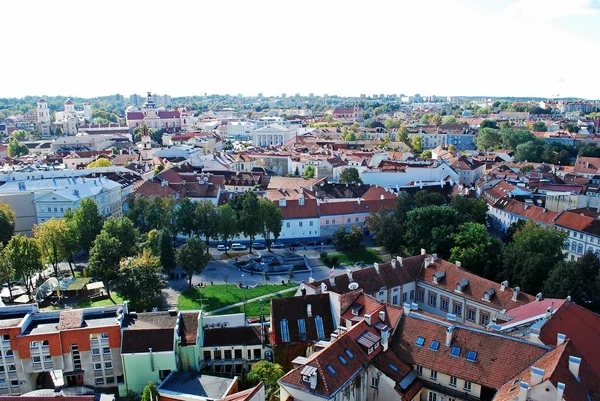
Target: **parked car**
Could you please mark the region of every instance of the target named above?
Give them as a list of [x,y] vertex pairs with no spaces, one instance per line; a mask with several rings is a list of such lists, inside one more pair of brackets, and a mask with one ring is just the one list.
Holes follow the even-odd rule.
[[266,248],[265,244],[258,242],[255,242],[251,244],[254,249],[260,250],[258,249],[264,249]]
[[302,245],[302,243],[298,241],[295,241],[289,244],[293,247],[301,247]]
[[236,251],[242,251],[247,249],[247,247],[245,245],[237,243],[235,243],[231,245],[231,250]]
[[272,248],[278,249],[279,248],[284,248],[284,244],[280,242],[276,242],[272,244],[271,247]]
[[226,251],[230,248],[222,244],[217,246],[217,251],[225,252]]

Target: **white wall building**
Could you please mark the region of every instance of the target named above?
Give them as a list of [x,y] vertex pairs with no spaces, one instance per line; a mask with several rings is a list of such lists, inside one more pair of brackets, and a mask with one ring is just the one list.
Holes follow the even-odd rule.
[[253,145],[264,147],[275,145],[281,145],[293,138],[296,134],[296,130],[290,127],[285,127],[279,124],[276,123],[257,129],[252,132],[252,137]]

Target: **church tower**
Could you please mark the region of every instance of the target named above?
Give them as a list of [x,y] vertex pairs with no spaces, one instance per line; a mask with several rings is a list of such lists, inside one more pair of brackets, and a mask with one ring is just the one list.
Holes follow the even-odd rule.
[[143,127],[143,131],[141,136],[142,148],[143,150],[147,150],[151,149],[151,138],[149,133],[148,126],[144,123]]
[[48,105],[46,101],[43,98],[38,101],[37,106],[37,123],[38,131],[42,137],[47,137],[51,135],[50,128],[50,117]]
[[64,103],[65,115],[68,115],[66,116],[73,114],[74,116],[75,112],[74,105],[70,98]]

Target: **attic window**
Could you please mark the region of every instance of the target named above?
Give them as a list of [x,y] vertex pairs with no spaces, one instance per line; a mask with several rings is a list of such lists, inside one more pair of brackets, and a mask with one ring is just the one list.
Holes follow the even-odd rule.
[[428,348],[434,351],[437,351],[439,348],[440,343],[437,341],[433,340]]
[[451,356],[458,357],[459,357],[461,352],[461,348],[459,347],[454,346],[451,350]]
[[422,337],[418,337],[415,343],[417,346],[422,347],[423,347],[424,343],[425,343],[425,339]]
[[477,352],[473,351],[468,351],[466,358],[467,361],[472,362],[476,362]]
[[281,329],[281,333],[282,341],[285,342],[290,342],[290,338],[289,334],[288,325],[287,319],[282,319],[280,322]]
[[315,319],[315,321],[317,333],[318,338],[321,340],[325,338],[323,322],[321,317],[320,316],[316,316]]
[[336,375],[337,372],[336,371],[331,365],[326,365],[327,370],[333,375]]
[[306,341],[307,337],[306,328],[306,324],[304,319],[298,319],[298,323],[300,340],[302,341]]
[[353,304],[351,307],[352,314],[356,316],[358,316],[363,307],[363,305],[359,304]]
[[348,363],[346,359],[343,356],[339,355],[338,354],[338,358],[343,365],[346,365]]
[[399,368],[394,365],[395,364],[389,363],[388,365],[390,369],[391,369],[396,372],[399,372]]
[[345,349],[344,351],[347,356],[351,359],[354,359],[354,355],[349,349]]

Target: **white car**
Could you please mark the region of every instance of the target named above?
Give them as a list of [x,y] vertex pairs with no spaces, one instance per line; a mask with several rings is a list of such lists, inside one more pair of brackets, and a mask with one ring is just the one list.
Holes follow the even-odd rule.
[[226,251],[229,249],[227,246],[221,244],[217,246],[217,251],[225,252]]
[[231,245],[231,250],[236,251],[242,251],[247,249],[248,248],[244,245],[237,243],[235,243]]

